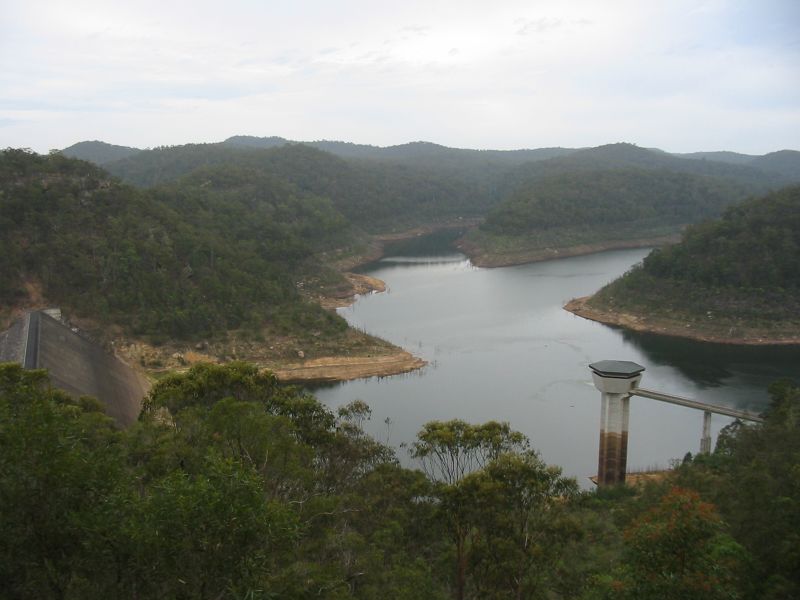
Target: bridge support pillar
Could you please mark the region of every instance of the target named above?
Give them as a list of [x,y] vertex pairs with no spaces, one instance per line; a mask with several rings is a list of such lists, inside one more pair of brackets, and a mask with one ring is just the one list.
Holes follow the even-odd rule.
[[626,472],[630,391],[638,385],[645,367],[629,361],[601,361],[590,365],[593,375],[594,384],[601,393],[601,418],[597,482],[598,486],[617,485],[625,482]]
[[700,454],[709,454],[711,451],[711,431],[710,433],[711,417],[712,413],[709,411],[704,411],[703,418],[703,428],[700,447]]

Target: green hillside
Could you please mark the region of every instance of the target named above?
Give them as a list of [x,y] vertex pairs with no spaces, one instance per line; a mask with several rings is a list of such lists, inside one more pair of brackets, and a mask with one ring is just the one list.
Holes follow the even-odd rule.
[[720,162],[724,162],[743,165],[752,161],[757,156],[727,151],[710,151],[702,152],[697,152],[676,154],[674,155],[683,158],[699,160],[710,160]]
[[300,189],[331,200],[336,208],[354,224],[373,232],[397,231],[429,223],[485,214],[494,201],[487,178],[482,175],[465,178],[457,171],[437,171],[408,165],[364,160],[346,160],[304,144],[288,144],[265,149],[219,144],[192,144],[148,151],[105,165],[111,173],[134,185],[147,187],[173,181],[201,167],[222,165],[253,170],[290,182]]
[[780,175],[787,181],[792,182],[796,182],[800,181],[800,151],[792,150],[782,150],[754,158],[749,164],[770,173],[776,173]]
[[329,203],[272,179],[237,171],[204,171],[169,187],[145,191],[121,184],[93,165],[55,154],[45,157],[14,149],[0,153],[0,250],[5,258],[0,265],[0,300],[4,311],[31,303],[39,290],[48,303],[59,305],[76,317],[90,318],[105,328],[115,324],[130,334],[158,338],[190,339],[244,327],[269,327],[278,332],[310,334],[315,331],[337,335],[347,328],[343,320],[300,298],[296,283],[309,273],[335,286],[340,277],[314,260],[315,252],[352,242],[351,228]]
[[738,164],[714,160],[696,160],[673,155],[657,150],[642,148],[630,143],[616,143],[576,151],[568,155],[523,165],[510,172],[506,180],[506,185],[509,190],[529,185],[535,179],[550,175],[590,171],[631,168],[665,171],[725,179],[749,186],[758,191],[766,191],[773,187],[778,187],[792,181],[800,182],[800,172],[788,179],[779,173],[768,172],[750,164]]
[[138,154],[141,150],[137,148],[115,145],[100,141],[86,141],[80,142],[62,150],[61,153],[65,156],[91,162],[101,166],[114,161]]
[[385,233],[481,217],[500,204],[518,202],[518,198],[536,186],[536,180],[589,172],[627,169],[643,169],[725,180],[743,187],[747,193],[758,193],[800,178],[791,174],[792,157],[751,157],[763,167],[712,160],[692,160],[627,144],[615,144],[579,150],[552,148],[506,151],[457,149],[426,142],[418,142],[386,147],[332,141],[294,142],[278,137],[234,136],[220,143],[187,145],[155,148],[107,162],[103,156],[105,168],[125,181],[141,187],[150,187],[174,181],[202,167],[222,165],[250,170],[287,181],[304,191],[328,199],[352,224],[372,233]]
[[720,219],[693,226],[686,233],[681,244],[656,250],[645,259],[643,264],[601,290],[587,304],[598,309],[682,320],[694,327],[717,331],[721,335],[735,337],[747,329],[772,330],[776,339],[800,335],[800,186],[793,186],[729,208]]
[[548,248],[566,248],[590,244],[623,243],[627,241],[644,240],[678,233],[684,225],[719,215],[726,206],[747,196],[752,187],[728,180],[667,171],[627,167],[613,170],[579,170],[534,178],[513,192],[508,199],[489,213],[483,225],[466,238],[465,243],[475,253],[502,262],[505,258],[522,262],[527,256]]
[[385,147],[348,142],[327,140],[295,142],[278,137],[259,137],[239,135],[228,138],[222,143],[235,147],[270,148],[291,143],[298,143],[316,148],[344,158],[353,159],[365,159],[405,163],[430,168],[451,168],[462,169],[494,163],[509,166],[571,154],[576,150],[564,148],[543,148],[502,151],[498,150],[481,150],[452,148],[429,142],[420,141]]

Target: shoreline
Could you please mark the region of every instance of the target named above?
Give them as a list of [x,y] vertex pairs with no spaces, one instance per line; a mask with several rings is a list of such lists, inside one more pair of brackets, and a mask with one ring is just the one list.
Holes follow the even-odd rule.
[[572,299],[564,305],[563,309],[580,317],[607,325],[623,328],[639,332],[717,344],[748,346],[777,346],[800,345],[800,335],[779,338],[769,337],[768,333],[761,330],[738,328],[728,336],[696,328],[696,324],[688,323],[684,320],[656,318],[625,313],[610,312],[587,306],[587,302],[594,296],[586,296]]
[[270,369],[281,383],[304,384],[331,383],[374,377],[383,377],[407,373],[423,368],[428,362],[404,350],[400,349],[392,354],[375,356],[359,357],[341,356],[323,357],[284,365],[278,368]]
[[383,244],[411,239],[422,236],[434,234],[443,231],[458,229],[472,229],[484,221],[484,217],[475,217],[440,223],[420,226],[400,232],[379,234],[374,235],[373,239]]
[[399,232],[374,234],[370,234],[366,249],[363,253],[333,260],[328,264],[339,271],[345,273],[381,259],[385,254],[385,245],[433,234],[443,231],[474,228],[482,222],[484,218],[468,218],[447,222],[420,226]]
[[552,247],[523,250],[513,253],[497,254],[483,250],[476,245],[463,239],[456,244],[457,248],[466,254],[475,266],[485,268],[494,268],[520,265],[551,260],[592,254],[610,250],[642,248],[672,244],[680,241],[681,233],[671,235],[629,240],[616,240],[563,247]]

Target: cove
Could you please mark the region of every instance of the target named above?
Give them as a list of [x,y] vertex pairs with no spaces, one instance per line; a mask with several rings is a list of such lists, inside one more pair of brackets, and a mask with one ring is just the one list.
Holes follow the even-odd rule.
[[[800,348],[726,346],[630,332],[583,319],[561,309],[573,297],[589,295],[639,262],[650,251],[646,249],[620,250],[504,268],[484,269],[474,267],[465,256],[448,248],[448,239],[426,238],[411,246],[393,248],[386,257],[363,270],[387,283],[386,293],[363,296],[340,313],[351,325],[395,343],[430,362],[419,372],[385,378],[353,381],[315,390],[317,397],[333,409],[357,399],[367,402],[374,412],[365,429],[376,438],[397,447],[400,460],[410,465],[404,446],[411,443],[425,421],[459,419],[474,423],[490,420],[508,421],[513,428],[527,435],[546,463],[559,465],[584,486],[597,469],[600,401],[587,365],[603,359],[631,360],[647,367],[641,386],[710,403],[759,412],[769,404],[768,385],[783,376],[800,380]],[[702,427],[702,412],[636,397],[631,400],[628,471],[669,466],[669,462],[698,451]],[[712,440],[731,419],[715,415],[712,420]]]

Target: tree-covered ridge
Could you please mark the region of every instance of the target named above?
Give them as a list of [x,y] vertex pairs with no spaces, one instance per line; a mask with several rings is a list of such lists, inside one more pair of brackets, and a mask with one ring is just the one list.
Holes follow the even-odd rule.
[[[168,190],[141,191],[115,181],[91,164],[55,155],[44,157],[16,149],[0,153],[0,247],[4,257],[0,269],[0,300],[5,308],[26,303],[31,286],[40,286],[44,297],[76,316],[91,318],[104,326],[119,325],[130,334],[183,339],[211,335],[244,326],[272,326],[279,329],[344,330],[344,321],[300,299],[295,284],[318,247],[349,239],[349,228],[326,202],[265,178],[239,188],[231,186],[238,174],[207,173],[202,181],[193,180]],[[318,229],[324,234],[319,242],[309,242],[307,228]],[[227,177],[223,192],[213,187],[220,177]]]
[[652,311],[659,314],[671,312],[727,320],[742,320],[743,324],[765,322],[791,329],[797,329],[800,310],[800,186],[794,186],[730,207],[720,219],[696,225],[687,230],[680,244],[655,250],[636,268],[598,292],[590,301],[590,305],[637,313]]
[[800,151],[786,149],[774,152],[761,156],[756,157],[748,164],[768,172],[778,173],[784,177],[787,182],[798,182],[800,179]]
[[762,426],[732,425],[721,433],[714,455],[685,460],[675,474],[640,491],[612,489],[580,494],[573,480],[541,462],[526,438],[504,423],[433,422],[426,425],[412,449],[426,472],[400,466],[393,450],[366,435],[361,426],[370,416],[370,408],[358,400],[333,412],[307,394],[278,385],[273,376],[242,362],[222,366],[200,365],[162,380],[153,387],[139,422],[127,431],[115,430],[91,398],[76,400],[48,387],[45,373],[0,365],[0,574],[6,595],[17,598],[333,598],[338,600],[536,598],[709,600],[793,598],[800,592],[799,543],[800,493],[794,475],[800,466],[800,389],[787,383],[772,387],[773,403]]
[[482,228],[486,232],[509,235],[523,235],[553,228],[566,227],[590,229],[620,224],[627,228],[633,227],[678,226],[718,215],[724,207],[744,197],[747,189],[724,180],[663,171],[665,170],[622,169],[566,173],[534,179],[527,185],[516,190],[509,199],[489,213]]
[[576,150],[565,148],[546,148],[511,150],[481,150],[453,148],[429,142],[420,141],[385,147],[329,140],[294,142],[278,137],[259,137],[239,135],[228,138],[222,143],[232,146],[259,148],[269,148],[291,143],[298,143],[316,148],[344,158],[353,159],[368,159],[376,161],[388,161],[423,166],[427,168],[460,169],[483,166],[494,163],[512,166],[527,162],[571,154]]
[[[527,165],[518,169],[518,176],[522,178],[533,178],[547,174],[580,170],[595,170],[626,167],[663,170],[680,173],[730,179],[741,183],[764,187],[786,182],[774,173],[769,173],[749,164],[736,164],[711,160],[694,160],[643,148],[627,143],[614,143],[580,150],[569,155]],[[794,182],[800,178],[800,173],[795,173]]]
[[656,277],[685,280],[709,286],[733,286],[745,288],[769,288],[800,289],[800,186],[795,186],[755,199],[728,208],[720,219],[699,224],[687,230],[680,244],[655,251],[644,260],[644,271]]
[[80,142],[61,150],[62,154],[70,158],[74,158],[91,162],[101,166],[111,162],[135,155],[141,151],[141,149],[110,144],[97,140]]
[[484,173],[453,171],[439,172],[433,169],[410,165],[360,160],[346,160],[304,144],[290,144],[266,149],[215,144],[203,144],[154,149],[107,165],[110,172],[135,185],[148,187],[173,181],[199,168],[211,166],[246,169],[289,182],[302,190],[330,200],[333,204],[351,223],[370,231],[393,231],[444,220],[482,215],[494,201],[489,182]]
[[152,188],[152,195],[158,201],[180,212],[189,222],[206,231],[215,231],[224,238],[257,241],[264,258],[292,265],[316,252],[338,248],[357,236],[349,223],[329,200],[303,191],[286,181],[253,168],[222,166],[200,168],[172,183]]
[[628,167],[598,170],[581,169],[533,178],[522,184],[505,201],[489,212],[483,224],[464,238],[460,244],[478,264],[492,266],[515,264],[567,255],[629,245],[662,243],[677,235],[684,226],[721,213],[725,207],[747,196],[753,187],[726,179],[672,172],[667,170]]
[[800,178],[800,151],[785,149],[761,155],[750,155],[724,151],[714,152],[699,152],[676,155],[685,158],[700,160],[707,160],[719,162],[725,162],[740,165],[747,165],[781,178],[784,183],[796,183]]
[[135,185],[149,187],[173,181],[199,168],[222,165],[255,170],[290,182],[300,189],[331,200],[336,208],[355,225],[374,233],[396,231],[422,225],[483,216],[499,203],[523,194],[539,179],[588,171],[630,169],[658,170],[722,179],[748,187],[750,192],[760,192],[793,178],[780,171],[762,170],[746,164],[734,164],[709,160],[691,160],[626,144],[615,144],[580,150],[553,148],[508,151],[455,149],[427,142],[415,142],[386,148],[332,141],[293,142],[277,137],[235,136],[219,144],[191,144],[148,150],[104,164],[110,172]]

